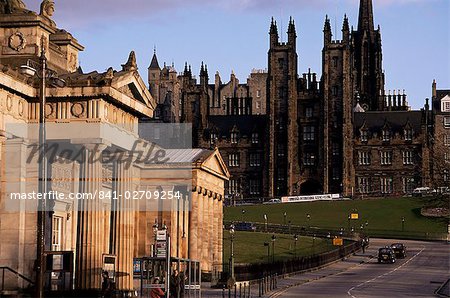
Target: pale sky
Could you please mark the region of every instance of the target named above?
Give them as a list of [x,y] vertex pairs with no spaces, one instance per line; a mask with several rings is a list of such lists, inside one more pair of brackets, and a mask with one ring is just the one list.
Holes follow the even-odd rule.
[[[132,49],[136,52],[140,74],[147,82],[147,71],[155,45],[160,66],[173,63],[179,72],[183,70],[185,61],[192,65],[192,72],[198,76],[200,65],[203,60],[208,66],[210,82],[214,79],[214,72],[219,71],[223,82],[227,82],[233,69],[241,83],[245,83],[252,68],[262,69],[267,68],[268,34],[271,16],[276,19],[285,42],[287,26],[290,15],[294,18],[297,31],[297,50],[299,57],[299,75],[310,68],[320,76],[323,44],[323,25],[326,13],[330,17],[334,37],[341,38],[342,19],[346,12],[351,26],[357,27],[359,0],[57,0],[54,18],[58,27],[71,32],[86,49],[80,55],[81,66],[85,72],[95,70],[102,72],[111,66],[119,70]],[[376,27],[380,23],[383,43],[383,65],[386,77],[386,89],[405,89],[410,103],[414,109],[422,108],[425,98],[431,96],[431,84],[433,79],[437,80],[438,88],[450,90],[450,0],[373,0]],[[29,9],[39,11],[40,0],[24,0]]]

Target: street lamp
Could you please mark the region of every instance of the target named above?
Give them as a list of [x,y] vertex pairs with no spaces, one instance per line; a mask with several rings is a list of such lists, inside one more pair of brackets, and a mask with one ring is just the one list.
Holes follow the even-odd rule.
[[267,220],[267,214],[264,214],[264,218],[265,228],[265,232],[267,232],[267,222],[268,218]]
[[294,236],[294,253],[296,259],[297,253],[297,246],[298,236],[296,233]]
[[242,222],[244,222],[244,216],[246,211],[245,211],[243,208],[241,212],[242,216]]
[[350,226],[351,216],[349,213],[347,218],[348,220],[348,230],[350,230]]
[[31,77],[35,76],[39,78],[39,137],[38,144],[39,148],[38,171],[38,192],[42,198],[42,199],[38,201],[37,220],[37,256],[38,264],[36,280],[36,285],[37,295],[39,298],[43,297],[44,287],[45,263],[45,234],[46,218],[47,214],[46,210],[47,190],[47,170],[46,145],[46,129],[45,125],[46,121],[45,116],[46,94],[46,87],[47,79],[51,79],[53,84],[58,87],[63,87],[65,83],[63,80],[57,78],[56,72],[47,69],[47,60],[44,45],[44,40],[42,37],[41,42],[41,48],[39,62],[28,60],[26,64],[20,67],[20,72],[26,76]]
[[314,256],[315,246],[315,242],[316,236],[317,235],[313,234],[313,238],[312,245],[313,254]]
[[402,217],[401,221],[402,223],[402,233],[404,231],[405,217]]
[[311,216],[309,213],[306,215],[308,224],[308,228],[310,228],[310,222]]
[[285,211],[283,215],[284,217],[284,225],[286,225],[286,220],[287,214]]
[[234,284],[234,246],[234,242],[235,226],[232,224],[231,223],[229,230],[231,243],[230,241],[230,252],[231,250],[230,257],[230,266],[231,278]]

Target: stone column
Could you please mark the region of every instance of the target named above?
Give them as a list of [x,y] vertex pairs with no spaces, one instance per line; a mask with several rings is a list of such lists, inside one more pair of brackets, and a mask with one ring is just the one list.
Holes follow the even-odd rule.
[[[223,263],[224,259],[223,261],[223,197],[224,196],[220,195],[220,199],[218,201],[218,223],[219,227],[218,232],[218,238],[219,244],[218,242],[219,257],[221,261],[220,263]],[[220,266],[219,270],[221,271],[223,267],[224,266]]]
[[117,215],[115,225],[115,233],[116,233],[114,250],[117,257],[116,266],[116,288],[122,290],[133,290],[133,243],[134,213],[132,195],[132,178],[131,167],[133,166],[124,161],[119,161],[117,167],[117,194],[118,198],[117,205]]
[[199,260],[199,252],[197,243],[199,242],[199,235],[198,230],[199,220],[198,216],[199,210],[199,195],[197,189],[193,188],[192,192],[192,196],[190,201],[191,207],[189,214],[189,222],[188,229],[189,233],[188,238],[188,257],[192,260]]
[[84,158],[82,168],[81,180],[82,184],[82,193],[92,196],[92,199],[87,199],[79,200],[78,224],[79,234],[78,232],[76,259],[76,288],[82,290],[101,289],[102,254],[104,253],[100,235],[104,232],[102,228],[101,221],[102,216],[100,210],[99,193],[102,189],[102,173],[101,154],[105,146],[100,144],[90,144],[84,146]]

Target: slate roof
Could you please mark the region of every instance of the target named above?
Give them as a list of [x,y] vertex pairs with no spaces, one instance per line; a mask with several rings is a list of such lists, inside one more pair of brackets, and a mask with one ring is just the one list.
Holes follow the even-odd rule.
[[156,53],[154,53],[154,54],[151,61],[149,68],[150,69],[156,69],[160,70],[159,64],[157,58]]
[[417,132],[421,130],[423,115],[423,111],[391,111],[387,112],[374,112],[354,113],[354,131],[358,132],[360,128],[364,125],[370,131],[381,131],[385,124],[389,126],[393,132],[397,131],[401,132],[407,123],[411,126],[413,130]]

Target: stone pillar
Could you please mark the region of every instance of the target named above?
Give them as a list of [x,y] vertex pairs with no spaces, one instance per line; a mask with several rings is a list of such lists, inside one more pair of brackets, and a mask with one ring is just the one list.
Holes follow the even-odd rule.
[[194,260],[199,260],[199,252],[197,244],[199,240],[198,228],[199,222],[198,214],[199,210],[199,195],[197,189],[193,187],[192,193],[191,202],[191,209],[189,213],[189,223],[188,227],[189,231],[188,240],[189,245],[188,246],[188,255],[189,259]]
[[115,233],[116,233],[114,250],[117,257],[116,266],[116,288],[122,290],[133,290],[133,246],[134,212],[132,196],[132,172],[131,165],[124,161],[119,161],[117,167],[117,196],[119,196],[117,203],[117,215],[115,225]]
[[[218,203],[218,209],[219,207],[218,214],[218,221],[219,225],[218,234],[218,241],[219,241],[218,245],[219,253],[219,257],[221,261],[220,263],[223,263],[223,196],[221,195],[219,200]],[[221,271],[223,267],[221,265],[220,268],[217,270]]]
[[77,241],[76,264],[76,279],[75,283],[77,289],[84,290],[101,290],[101,279],[103,246],[100,235],[104,232],[101,223],[101,219],[100,204],[98,196],[102,188],[102,172],[101,155],[105,146],[97,144],[90,144],[84,146],[84,158],[82,168],[81,180],[82,184],[82,193],[92,195],[92,199],[84,199],[79,201],[78,223],[79,231]]

